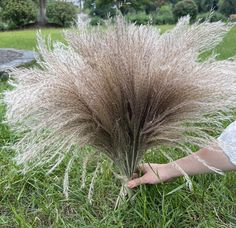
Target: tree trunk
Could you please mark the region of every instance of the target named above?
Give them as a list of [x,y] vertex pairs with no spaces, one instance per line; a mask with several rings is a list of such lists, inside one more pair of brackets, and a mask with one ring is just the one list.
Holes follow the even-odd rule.
[[39,24],[44,25],[47,23],[46,12],[46,0],[39,0]]

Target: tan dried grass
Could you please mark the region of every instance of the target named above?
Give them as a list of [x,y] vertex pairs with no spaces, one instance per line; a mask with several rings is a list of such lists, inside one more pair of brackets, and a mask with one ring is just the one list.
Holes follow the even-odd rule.
[[[23,133],[23,137],[14,145],[17,154],[16,163],[25,165],[25,170],[48,163],[53,165],[51,171],[59,164],[68,153],[72,157],[81,156],[80,149],[87,145],[91,146],[101,153],[105,153],[116,165],[119,169],[121,174],[129,178],[148,149],[155,148],[165,145],[186,149],[185,143],[201,146],[208,146],[213,140],[209,133],[211,129],[210,123],[221,127],[221,122],[226,118],[230,118],[230,114],[227,117],[221,113],[230,113],[231,108],[235,105],[236,93],[235,81],[236,77],[235,62],[227,60],[223,61],[216,61],[213,57],[203,62],[198,61],[199,54],[216,46],[231,27],[221,22],[189,25],[189,17],[182,18],[174,29],[161,35],[158,30],[150,26],[136,26],[125,22],[120,16],[114,25],[108,25],[104,30],[96,29],[92,31],[84,30],[78,32],[72,31],[65,34],[69,45],[66,46],[58,42],[53,43],[53,49],[49,48],[42,36],[38,37],[39,52],[42,58],[37,61],[43,69],[13,69],[12,74],[16,81],[14,89],[5,93],[5,102],[7,106],[7,120],[18,132]],[[69,181],[67,174],[65,183]]]

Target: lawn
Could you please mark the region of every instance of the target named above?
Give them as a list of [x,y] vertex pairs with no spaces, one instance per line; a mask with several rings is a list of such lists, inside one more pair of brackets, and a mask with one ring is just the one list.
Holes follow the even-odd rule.
[[[4,32],[0,32],[0,48],[13,48],[30,50],[34,50],[36,47],[36,38],[35,40],[37,30],[31,29],[27,29],[25,30],[14,31]],[[63,40],[62,37],[62,30],[60,29],[42,29],[42,34],[46,36],[50,34],[51,38],[54,40]]]
[[[6,150],[4,147],[15,140],[17,136],[3,123],[4,119],[5,108],[3,104],[0,104],[0,227],[205,227],[236,227],[236,175],[232,172],[222,176],[215,174],[197,176],[192,178],[194,190],[190,191],[184,184],[184,180],[180,178],[173,182],[154,186],[142,186],[134,190],[136,196],[135,201],[123,204],[119,209],[114,210],[114,204],[120,188],[119,181],[115,179],[109,168],[106,160],[102,163],[102,167],[99,175],[95,183],[94,196],[92,205],[89,204],[87,198],[88,186],[82,190],[80,188],[80,179],[81,163],[78,159],[78,165],[74,166],[70,174],[70,195],[68,201],[63,197],[62,190],[63,175],[66,163],[64,163],[51,175],[45,177],[45,167],[33,171],[24,175],[18,172],[19,169],[12,160],[15,152]],[[23,31],[9,32],[0,33],[0,47],[7,47],[23,49],[34,49],[36,44],[35,37],[35,30],[27,30]],[[214,50],[219,54],[219,58],[222,59],[236,55],[236,27],[234,27],[220,45]],[[43,34],[51,34],[52,38],[62,40],[61,30],[54,29],[52,30],[43,30]],[[162,157],[157,158],[151,152],[147,159],[153,162],[165,162],[166,160]],[[92,173],[95,168],[95,162],[88,167],[88,178],[87,183],[89,183],[92,177]],[[0,81],[0,97],[3,91],[9,87],[7,82]],[[164,26],[162,31],[172,28]],[[181,155],[176,152],[176,158]],[[182,184],[182,189],[178,189]],[[175,188],[175,192],[171,193]]]

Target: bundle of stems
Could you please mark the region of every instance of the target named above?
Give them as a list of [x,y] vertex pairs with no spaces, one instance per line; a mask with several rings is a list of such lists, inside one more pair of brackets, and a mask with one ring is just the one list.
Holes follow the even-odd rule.
[[[189,24],[189,17],[182,18],[173,29],[163,34],[153,26],[138,26],[128,23],[121,17],[117,17],[115,24],[108,24],[103,28],[73,30],[65,31],[66,45],[59,42],[47,42],[38,34],[38,48],[40,56],[37,61],[39,68],[20,68],[12,70],[12,82],[14,89],[5,93],[4,99],[7,106],[6,120],[23,136],[14,145],[17,155],[15,159],[18,164],[23,164],[25,171],[34,167],[50,163],[51,172],[60,164],[65,156],[71,156],[67,171],[69,170],[75,157],[81,157],[84,146],[89,146],[104,154],[114,162],[124,180],[129,180],[146,152],[152,148],[157,148],[155,156],[160,156],[158,148],[164,145],[176,147],[186,151],[186,143],[198,146],[206,146],[211,144],[213,140],[211,134],[212,124],[220,128],[223,120],[231,117],[230,110],[235,105],[236,97],[236,80],[235,62],[230,60],[219,61],[212,55],[204,61],[199,61],[199,55],[204,52],[213,48],[220,43],[231,27],[222,22]],[[171,154],[166,153],[167,158],[171,158]],[[64,183],[68,183],[68,174]]]

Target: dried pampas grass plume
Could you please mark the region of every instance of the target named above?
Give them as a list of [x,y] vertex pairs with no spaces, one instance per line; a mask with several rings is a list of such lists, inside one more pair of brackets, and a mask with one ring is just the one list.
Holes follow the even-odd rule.
[[[8,107],[6,116],[8,123],[14,126],[17,131],[23,133],[23,137],[13,146],[17,154],[16,160],[18,164],[23,164],[26,170],[46,163],[52,164],[50,172],[58,166],[67,154],[72,158],[67,167],[64,184],[68,186],[68,174],[74,158],[81,155],[83,148],[88,145],[98,151],[107,155],[115,164],[123,178],[129,179],[147,150],[151,148],[159,148],[164,145],[173,146],[189,152],[186,148],[186,143],[201,146],[209,145],[213,140],[209,135],[209,123],[219,125],[225,117],[222,113],[229,112],[236,100],[235,73],[235,61],[216,61],[214,57],[202,62],[198,61],[199,54],[214,47],[219,43],[230,28],[222,22],[210,23],[205,23],[189,25],[189,17],[182,18],[173,30],[162,34],[152,26],[137,26],[125,22],[122,17],[118,17],[114,25],[107,25],[106,29],[83,30],[78,32],[70,31],[65,34],[68,44],[67,46],[55,41],[52,49],[47,45],[42,37],[38,35],[38,48],[41,58],[37,60],[41,68],[28,69],[22,68],[13,70],[12,75],[16,80],[14,89],[5,93],[5,101]],[[165,156],[171,159],[171,155],[166,152]],[[95,170],[95,177],[99,170]]]

